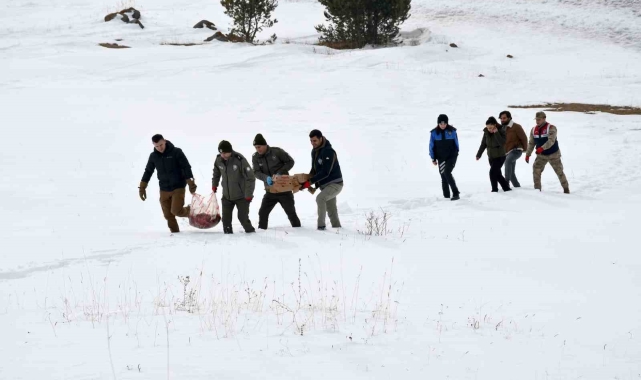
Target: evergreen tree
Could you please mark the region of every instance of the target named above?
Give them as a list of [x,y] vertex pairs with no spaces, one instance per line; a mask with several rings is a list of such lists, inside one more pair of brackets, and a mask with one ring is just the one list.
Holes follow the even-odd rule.
[[[246,42],[254,43],[256,34],[260,32],[265,28],[271,27],[278,22],[277,19],[271,20],[272,13],[278,5],[277,0],[221,0],[221,4],[225,9],[225,14],[233,19],[234,26],[230,33],[243,37]],[[275,41],[275,34],[271,37]]]
[[324,14],[330,25],[319,25],[315,28],[322,35],[319,42],[341,48],[361,48],[367,44],[382,45],[393,43],[399,32],[399,26],[410,17],[411,0],[320,0],[318,1],[327,8]]

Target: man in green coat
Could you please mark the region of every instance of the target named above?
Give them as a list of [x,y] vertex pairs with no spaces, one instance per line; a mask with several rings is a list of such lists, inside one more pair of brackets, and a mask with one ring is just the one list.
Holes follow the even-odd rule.
[[224,233],[229,234],[233,233],[231,222],[234,208],[237,207],[238,220],[239,220],[246,233],[253,233],[255,230],[249,218],[249,207],[252,200],[255,187],[255,177],[250,165],[243,155],[237,152],[233,151],[232,146],[229,142],[222,140],[218,146],[219,153],[214,163],[212,183],[212,191],[216,193],[222,177],[223,196],[221,201],[222,205],[222,218]]

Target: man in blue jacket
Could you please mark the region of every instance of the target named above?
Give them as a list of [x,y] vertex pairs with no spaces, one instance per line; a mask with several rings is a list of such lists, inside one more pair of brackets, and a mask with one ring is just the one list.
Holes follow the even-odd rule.
[[310,179],[301,186],[301,189],[310,188],[312,184],[321,189],[320,194],[316,197],[318,216],[317,226],[318,230],[326,230],[326,215],[329,215],[330,221],[333,228],[340,228],[341,226],[337,208],[337,195],[343,190],[343,180],[339,162],[336,153],[332,147],[331,143],[325,138],[319,130],[312,130],[309,135],[311,144],[313,148],[311,155],[312,159],[312,168],[310,174]]
[[448,115],[442,114],[437,117],[437,127],[431,131],[429,147],[430,156],[434,166],[438,165],[442,181],[442,187],[444,198],[450,198],[450,187],[452,191],[452,196],[451,200],[455,201],[460,199],[460,194],[452,173],[456,163],[459,151],[459,145],[457,133],[455,128],[449,124]]

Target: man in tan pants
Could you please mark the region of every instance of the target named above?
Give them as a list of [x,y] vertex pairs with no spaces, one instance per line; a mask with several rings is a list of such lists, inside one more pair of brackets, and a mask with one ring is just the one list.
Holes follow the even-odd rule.
[[157,170],[157,175],[159,180],[160,192],[160,202],[163,214],[172,233],[180,232],[179,226],[176,217],[189,217],[190,206],[184,207],[185,193],[185,186],[189,184],[189,190],[193,195],[196,191],[197,187],[194,181],[190,165],[185,155],[181,149],[174,146],[171,142],[164,139],[162,135],[155,135],[151,138],[154,145],[154,150],[150,155],[139,188],[139,196],[144,202],[147,198],[146,189],[154,171]]
[[529,164],[529,159],[536,146],[537,156],[533,166],[533,176],[535,189],[542,190],[541,181],[541,176],[547,163],[549,163],[557,175],[566,195],[570,193],[568,182],[563,170],[563,165],[561,159],[561,153],[557,137],[557,127],[546,122],[546,114],[543,112],[536,112],[536,121],[537,125],[531,130],[525,161]]

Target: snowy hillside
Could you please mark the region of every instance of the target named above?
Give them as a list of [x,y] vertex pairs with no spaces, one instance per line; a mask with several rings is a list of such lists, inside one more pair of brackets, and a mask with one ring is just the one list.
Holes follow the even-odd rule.
[[[230,24],[217,1],[138,0],[134,2],[57,0],[5,1],[0,4],[0,95],[3,146],[0,150],[2,222],[0,229],[0,379],[245,379],[252,378],[359,379],[641,379],[641,260],[637,238],[641,196],[641,116],[547,112],[549,121],[559,128],[559,142],[572,194],[565,196],[550,166],[543,173],[543,193],[532,189],[532,165],[520,160],[516,168],[523,187],[508,193],[490,193],[487,159],[475,160],[485,121],[511,105],[574,102],[641,107],[641,6],[636,1],[451,1],[413,0],[411,17],[401,30],[419,45],[343,52],[316,46],[314,25],[324,22],[323,8],[314,1],[281,2],[276,14],[279,23],[259,37],[278,34],[276,45],[258,46],[213,42],[192,46],[172,46],[167,43],[200,43],[214,32],[191,27],[204,18],[226,31]],[[144,204],[138,197],[138,187],[155,133],[161,133],[188,155],[200,194],[210,194],[212,167],[219,141],[225,139],[248,158],[253,153],[252,138],[261,132],[271,145],[286,149],[296,161],[293,173],[310,171],[309,130],[321,129],[338,153],[346,186],[337,199],[344,229],[317,232],[315,198],[306,192],[295,195],[303,229],[292,229],[278,205],[271,214],[269,230],[248,236],[234,219],[235,235],[223,235],[221,226],[202,232],[181,221],[182,234],[170,235],[157,200],[158,183],[154,175]],[[459,203],[443,199],[438,169],[431,165],[428,150],[429,132],[442,112],[458,130],[461,149],[454,175],[462,193]],[[363,236],[366,212],[390,212],[389,232],[383,236]],[[145,28],[102,19],[106,14],[132,5],[140,10]],[[530,129],[537,109],[510,109],[515,121]],[[258,183],[249,216],[256,225],[263,189]],[[97,44],[116,42],[131,49],[105,49]]]

